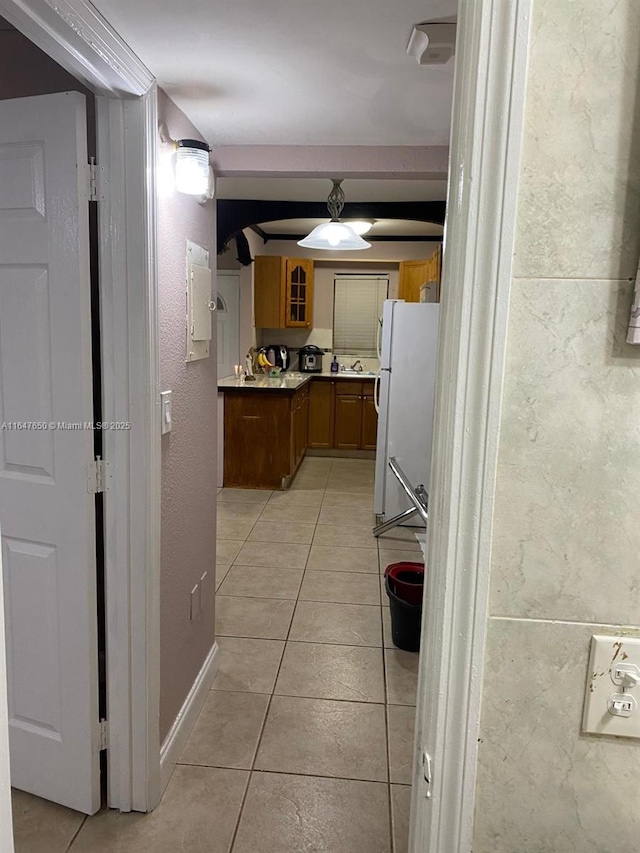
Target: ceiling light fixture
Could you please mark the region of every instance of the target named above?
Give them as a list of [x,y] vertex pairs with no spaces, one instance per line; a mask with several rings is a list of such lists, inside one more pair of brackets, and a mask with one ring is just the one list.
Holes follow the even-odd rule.
[[341,221],[340,217],[345,201],[345,194],[341,187],[342,180],[333,179],[333,188],[327,199],[327,207],[332,220],[328,223],[324,223],[314,228],[307,237],[302,240],[298,241],[298,245],[308,248],[336,251],[345,250],[362,250],[370,248],[371,244],[361,238],[351,225]]
[[345,223],[348,225],[360,236],[367,234],[372,228],[375,223],[374,221],[356,220],[349,220]]
[[188,139],[176,140],[175,186],[178,191],[187,194],[209,198],[213,198],[213,188],[212,171],[209,161],[209,154],[211,149],[207,143],[198,140]]

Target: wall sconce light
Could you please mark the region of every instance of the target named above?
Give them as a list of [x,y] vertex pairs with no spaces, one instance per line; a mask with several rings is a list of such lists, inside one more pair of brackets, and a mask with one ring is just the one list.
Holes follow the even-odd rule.
[[214,186],[213,171],[209,162],[210,146],[206,143],[198,140],[188,139],[182,139],[175,142],[176,149],[175,172],[175,187],[179,192],[200,197],[204,199],[213,198],[214,192]]

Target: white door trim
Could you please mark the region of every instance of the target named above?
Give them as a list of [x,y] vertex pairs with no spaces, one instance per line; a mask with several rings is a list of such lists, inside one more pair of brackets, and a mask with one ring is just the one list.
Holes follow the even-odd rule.
[[105,496],[105,515],[110,779],[109,806],[123,810],[151,810],[160,800],[159,686],[160,518],[160,435],[156,233],[156,193],[157,95],[153,76],[90,3],[79,0],[0,0],[0,13],[43,50],[96,93],[100,167],[101,321],[104,420],[131,422],[131,432],[105,432],[105,458],[110,464],[109,490]]
[[4,17],[59,64],[97,93],[119,97],[126,95],[141,96],[147,93],[155,83],[154,77],[128,46],[110,26],[91,3],[79,0],[1,0],[0,11]]
[[[468,0],[459,6],[456,72],[442,294],[441,336],[439,344],[427,562],[430,577],[423,619],[410,845],[410,853],[470,853],[472,846],[475,781],[490,565],[494,493],[524,108],[531,0]],[[429,800],[421,759],[424,750],[431,756],[431,779]]]

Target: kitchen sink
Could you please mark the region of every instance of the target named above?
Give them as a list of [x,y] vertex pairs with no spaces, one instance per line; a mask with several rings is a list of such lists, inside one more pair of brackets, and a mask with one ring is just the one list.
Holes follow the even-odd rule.
[[340,371],[339,371],[338,375],[363,376],[374,376],[377,374],[373,371],[361,371],[350,369],[345,369]]

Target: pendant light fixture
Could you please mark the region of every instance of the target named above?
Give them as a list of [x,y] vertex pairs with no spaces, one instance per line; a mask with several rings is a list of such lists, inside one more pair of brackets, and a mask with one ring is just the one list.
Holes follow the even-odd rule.
[[345,202],[345,194],[341,187],[342,180],[333,179],[333,188],[327,199],[327,207],[332,220],[315,227],[307,237],[297,243],[301,246],[308,248],[334,251],[347,250],[362,250],[370,248],[371,244],[358,235],[350,225],[340,220],[340,216]]

